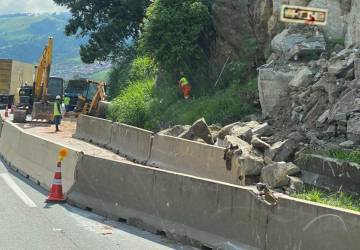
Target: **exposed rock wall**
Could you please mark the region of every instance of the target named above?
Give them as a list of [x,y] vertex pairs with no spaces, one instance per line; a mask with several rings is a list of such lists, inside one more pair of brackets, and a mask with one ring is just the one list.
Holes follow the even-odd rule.
[[347,29],[345,43],[347,47],[353,46],[360,46],[360,1],[358,0],[352,0],[351,3],[351,11],[349,15],[348,14]]

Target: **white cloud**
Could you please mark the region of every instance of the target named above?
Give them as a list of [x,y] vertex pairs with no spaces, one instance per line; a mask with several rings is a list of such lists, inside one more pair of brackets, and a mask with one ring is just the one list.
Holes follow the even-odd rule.
[[57,5],[51,0],[15,0],[17,1],[11,0],[0,0],[0,14],[24,13],[33,13],[54,12],[59,12],[66,11],[66,8]]

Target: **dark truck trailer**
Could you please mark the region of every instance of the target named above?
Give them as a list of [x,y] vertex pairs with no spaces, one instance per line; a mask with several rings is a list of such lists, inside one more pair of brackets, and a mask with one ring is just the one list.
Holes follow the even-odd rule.
[[69,80],[68,84],[65,90],[65,96],[71,97],[70,98],[70,104],[69,111],[73,111],[76,108],[78,101],[79,96],[81,96],[87,88],[88,84],[88,80],[86,79],[80,79],[76,80]]
[[34,68],[32,64],[21,62],[10,59],[0,59],[0,108],[4,108],[7,106],[10,108],[12,104],[17,104],[20,102],[19,97],[19,90],[22,85],[26,82],[30,84],[33,82]]

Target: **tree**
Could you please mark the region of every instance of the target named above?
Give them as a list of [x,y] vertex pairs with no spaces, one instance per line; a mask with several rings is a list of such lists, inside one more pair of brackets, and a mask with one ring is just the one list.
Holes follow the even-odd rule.
[[140,42],[140,48],[157,62],[161,68],[167,71],[171,71],[176,68],[182,68],[189,63],[203,56],[203,52],[199,42],[206,30],[211,24],[210,12],[209,11],[210,1],[206,0],[156,0],[148,7]]
[[132,45],[139,35],[139,27],[145,15],[147,7],[151,4],[151,0],[54,0],[54,2],[69,9],[72,15],[65,29],[66,36],[75,35],[81,37],[89,37],[88,43],[81,46],[80,53],[83,62],[88,63],[92,63],[96,60],[102,61],[110,59],[115,60],[120,59],[128,55],[132,48]]

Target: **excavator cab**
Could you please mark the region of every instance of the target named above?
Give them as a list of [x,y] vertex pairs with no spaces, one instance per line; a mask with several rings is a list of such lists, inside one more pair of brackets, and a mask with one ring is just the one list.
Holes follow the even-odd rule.
[[98,107],[100,101],[104,101],[106,98],[106,84],[102,82],[98,82],[90,81],[90,79],[87,83],[87,86],[84,90],[82,94],[78,98],[77,106],[76,107],[75,111],[79,116],[79,114],[83,114],[96,115],[96,114]]

